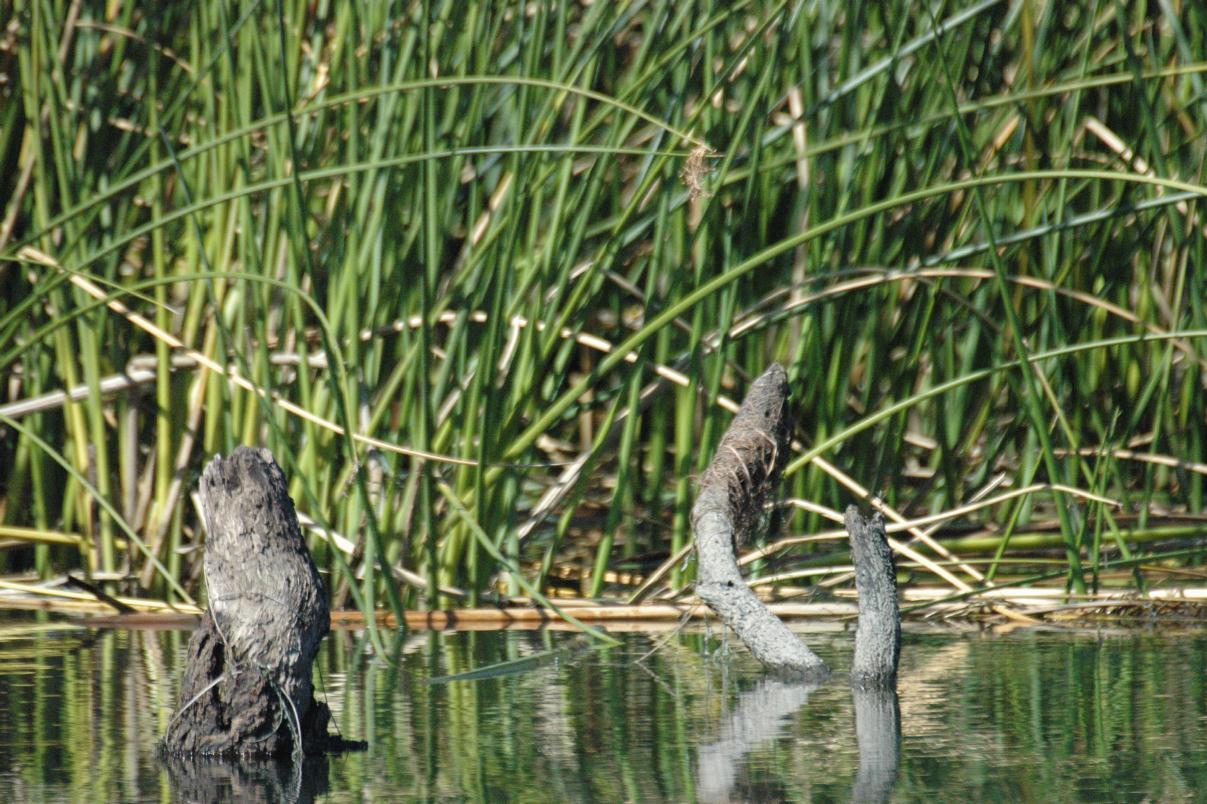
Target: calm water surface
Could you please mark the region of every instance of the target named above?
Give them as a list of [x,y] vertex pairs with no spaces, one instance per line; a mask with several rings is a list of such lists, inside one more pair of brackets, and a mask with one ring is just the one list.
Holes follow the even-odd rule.
[[[833,682],[812,691],[768,681],[743,651],[702,634],[624,634],[621,648],[598,648],[575,634],[542,632],[410,634],[393,639],[389,661],[373,657],[361,635],[345,631],[329,637],[320,656],[320,683],[344,737],[368,741],[368,750],[304,764],[161,763],[154,745],[170,718],[188,632],[87,630],[45,618],[0,614],[0,787],[11,801],[321,800],[326,801],[847,801],[855,799],[910,801],[1175,801],[1207,798],[1207,631],[1010,632],[906,631],[898,700],[855,698],[842,676],[852,654],[851,634],[836,631],[807,634],[808,641],[839,673]],[[432,679],[525,658],[506,675],[431,683]]]

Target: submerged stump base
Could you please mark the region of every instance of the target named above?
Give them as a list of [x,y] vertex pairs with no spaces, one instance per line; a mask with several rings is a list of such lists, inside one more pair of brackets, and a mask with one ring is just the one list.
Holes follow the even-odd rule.
[[[292,754],[296,748],[290,722],[295,716],[291,706],[280,695],[271,674],[255,667],[242,667],[232,671],[222,637],[208,609],[190,640],[186,670],[182,680],[178,709],[163,739],[162,748],[169,754],[215,756],[280,756]],[[300,726],[302,753],[315,754],[343,747],[342,742],[327,733],[331,713],[326,704],[316,701],[312,694],[292,726]]]
[[239,756],[245,757],[311,754],[357,746],[327,735],[330,710],[314,699],[310,672],[317,647],[330,628],[330,614],[321,579],[304,543],[283,473],[268,450],[239,447],[227,460],[218,455],[207,465],[199,487],[207,536],[204,566],[210,605],[192,638],[178,706],[160,746],[172,755]]

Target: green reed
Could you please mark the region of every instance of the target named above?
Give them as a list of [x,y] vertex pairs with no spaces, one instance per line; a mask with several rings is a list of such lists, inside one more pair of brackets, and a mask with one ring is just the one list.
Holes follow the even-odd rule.
[[[729,420],[717,397],[737,398],[772,359],[789,368],[803,449],[787,471],[784,493],[841,510],[854,497],[813,459],[826,459],[900,511],[929,513],[961,505],[1003,471],[1013,486],[1059,482],[1123,501],[1125,510],[1046,494],[1006,502],[970,517],[997,535],[976,542],[990,577],[1013,561],[1063,550],[1065,583],[1078,590],[1121,559],[1145,585],[1144,556],[1173,554],[1195,564],[1201,532],[1167,516],[1202,513],[1207,310],[1203,258],[1205,12],[1105,4],[941,4],[927,17],[904,5],[778,2],[317,4],[280,0],[158,9],[37,0],[15,3],[1,56],[0,362],[5,398],[2,523],[69,538],[19,540],[0,551],[0,569],[51,575],[75,568],[174,600],[197,594],[201,528],[189,495],[206,460],[243,442],[268,445],[284,467],[300,511],[347,542],[311,538],[336,603],[367,609],[470,604],[548,587],[576,567],[590,596],[616,592],[608,570],[653,564],[688,542],[692,486]],[[821,546],[759,566],[759,573],[843,559]],[[76,387],[83,398],[24,413],[8,405]],[[774,523],[784,533],[822,529],[817,514],[797,514]],[[691,564],[674,568],[673,587],[690,582]],[[150,371],[117,391],[102,383]]]

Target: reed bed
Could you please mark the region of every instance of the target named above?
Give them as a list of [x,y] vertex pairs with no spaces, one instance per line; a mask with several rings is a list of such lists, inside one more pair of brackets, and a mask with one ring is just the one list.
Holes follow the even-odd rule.
[[853,499],[885,511],[906,582],[967,600],[990,586],[1043,585],[1073,595],[1202,585],[1207,379],[1207,227],[1201,214],[1207,147],[1207,10],[1199,4],[981,2],[920,5],[831,2],[602,2],[329,4],[286,1],[150,5],[36,0],[11,4],[0,40],[0,377],[0,573],[21,584],[77,572],[116,594],[188,606],[201,600],[201,530],[192,493],[205,460],[243,443],[268,445],[284,468],[335,605],[373,612],[484,606],[556,593],[631,602],[681,599],[692,578],[688,516],[692,487],[750,379],[776,359],[787,367],[799,420],[783,498],[745,562],[754,580],[824,598],[850,584],[845,547],[829,523]]

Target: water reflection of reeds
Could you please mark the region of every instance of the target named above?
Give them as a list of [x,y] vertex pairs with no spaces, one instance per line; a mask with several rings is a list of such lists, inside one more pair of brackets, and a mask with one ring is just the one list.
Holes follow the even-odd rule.
[[[0,626],[0,784],[14,800],[140,801],[177,799],[206,784],[246,800],[307,799],[325,790],[333,801],[370,797],[507,801],[590,800],[688,801],[702,796],[702,765],[762,690],[763,678],[746,655],[706,634],[681,634],[638,663],[659,638],[625,634],[621,648],[582,648],[581,637],[545,632],[413,634],[395,637],[385,658],[371,658],[358,633],[335,632],[318,655],[319,682],[343,735],[368,741],[368,751],[334,756],[295,775],[289,766],[234,767],[216,763],[162,763],[154,747],[171,714],[187,631],[92,631],[50,622],[15,621]],[[1207,686],[1200,671],[1207,659],[1207,638],[1201,634],[1121,631],[1099,634],[1024,632],[985,636],[954,632],[907,633],[900,683],[900,759],[892,795],[905,800],[955,794],[971,799],[1183,799],[1207,785]],[[731,798],[749,800],[847,800],[853,792],[868,745],[855,732],[856,714],[850,690],[841,677],[849,657],[849,634],[823,633],[810,637],[835,668],[837,679],[810,693],[798,708],[780,707],[778,726],[749,737],[721,771]],[[432,679],[555,651],[534,670],[472,681],[427,682]]]
[[0,629],[0,709],[5,713],[0,728],[0,766],[10,769],[6,777],[17,800],[40,800],[64,797],[74,800],[138,800],[159,798],[163,783],[158,768],[147,760],[172,704],[174,663],[184,642],[179,632],[118,631],[102,633],[65,627],[60,623],[20,623]]

